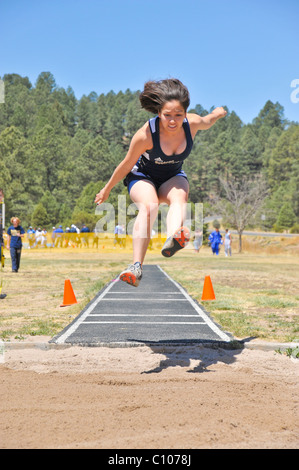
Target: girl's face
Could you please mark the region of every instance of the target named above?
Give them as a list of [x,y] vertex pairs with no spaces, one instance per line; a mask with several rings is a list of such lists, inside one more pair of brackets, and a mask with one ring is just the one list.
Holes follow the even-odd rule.
[[186,112],[178,100],[173,100],[166,103],[160,111],[159,116],[161,123],[164,129],[169,132],[174,133],[182,127],[184,120],[186,116]]

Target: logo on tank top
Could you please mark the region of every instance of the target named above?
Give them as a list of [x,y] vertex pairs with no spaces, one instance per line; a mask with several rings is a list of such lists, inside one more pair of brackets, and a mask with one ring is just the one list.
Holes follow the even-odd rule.
[[159,157],[157,159],[156,157],[154,161],[156,165],[157,164],[163,165],[166,164],[172,164],[177,162],[174,160],[164,161]]

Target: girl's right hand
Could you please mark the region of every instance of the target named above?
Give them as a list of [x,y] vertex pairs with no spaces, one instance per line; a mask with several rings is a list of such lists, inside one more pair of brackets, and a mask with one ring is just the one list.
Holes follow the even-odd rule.
[[104,187],[96,196],[94,202],[98,205],[102,204],[102,203],[108,199],[110,191],[109,191]]

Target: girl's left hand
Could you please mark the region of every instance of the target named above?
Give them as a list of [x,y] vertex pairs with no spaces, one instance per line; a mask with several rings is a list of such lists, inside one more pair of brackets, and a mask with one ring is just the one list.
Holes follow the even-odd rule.
[[216,108],[212,111],[212,115],[213,114],[217,115],[218,118],[221,118],[226,116],[227,115],[227,111],[222,107],[218,107]]

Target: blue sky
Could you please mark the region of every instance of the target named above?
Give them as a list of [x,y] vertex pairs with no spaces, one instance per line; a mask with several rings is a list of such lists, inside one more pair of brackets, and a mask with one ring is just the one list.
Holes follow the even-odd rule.
[[57,86],[66,88],[70,85],[78,99],[94,90],[97,94],[129,90],[141,90],[146,80],[173,77],[181,79],[189,89],[191,97],[191,107],[200,104],[208,110],[213,106],[226,105],[230,111],[235,111],[244,123],[252,122],[268,99],[279,103],[284,107],[286,119],[299,121],[299,103],[291,101],[291,93],[299,101],[299,84],[293,89],[290,84],[299,77],[299,0],[70,0],[0,0],[0,28],[1,36],[0,59],[0,77],[7,73],[16,73],[28,77],[34,86],[40,72],[49,71],[54,75]]

